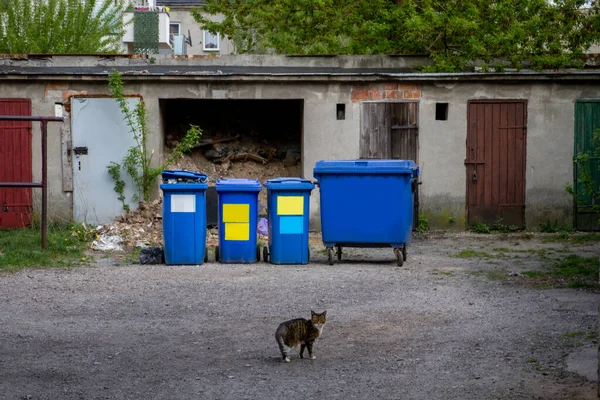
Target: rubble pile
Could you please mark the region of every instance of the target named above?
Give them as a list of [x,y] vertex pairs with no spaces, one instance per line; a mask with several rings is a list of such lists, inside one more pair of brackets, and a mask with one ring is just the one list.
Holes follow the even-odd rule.
[[[136,247],[163,247],[162,206],[162,198],[151,202],[139,201],[138,208],[115,218],[115,222],[103,225],[96,231],[100,236],[99,240],[95,241],[96,245],[92,244],[92,249],[103,250],[102,246],[98,246],[98,243],[103,244],[107,242],[114,242],[114,238],[119,238],[119,245],[125,249],[130,250]],[[207,247],[215,247],[218,243],[218,229],[209,229],[207,232]]]
[[151,202],[139,201],[138,208],[115,218],[115,222],[106,224],[98,229],[99,235],[114,236],[118,236],[122,238],[122,243],[125,248],[130,249],[137,247],[154,246],[161,247],[163,244],[162,219],[162,198]]
[[[302,177],[300,150],[295,143],[282,141],[254,140],[250,137],[244,137],[228,135],[217,135],[210,139],[206,139],[198,146],[188,154],[177,160],[171,168],[189,170],[206,174],[209,179],[209,185],[213,186],[218,178],[237,178],[258,179],[261,184],[267,180],[280,177]],[[266,189],[259,194],[259,203],[264,209],[267,205]]]
[[[302,174],[300,162],[300,150],[295,143],[277,140],[261,140],[255,135],[242,136],[238,135],[217,133],[208,138],[204,139],[192,151],[178,159],[169,169],[189,170],[206,174],[208,178],[208,185],[213,186],[219,178],[237,178],[258,179],[260,183],[279,177],[300,177]],[[99,250],[113,242],[115,238],[123,239],[119,244],[129,251],[135,247],[163,247],[162,208],[162,198],[150,202],[140,201],[137,209],[115,218],[115,222],[99,227],[98,232],[101,236],[94,247]],[[215,247],[218,243],[218,229],[208,229],[207,234],[207,247]],[[267,209],[267,192],[264,188],[259,195],[259,209]],[[173,135],[166,135],[166,151],[175,146],[177,142]]]

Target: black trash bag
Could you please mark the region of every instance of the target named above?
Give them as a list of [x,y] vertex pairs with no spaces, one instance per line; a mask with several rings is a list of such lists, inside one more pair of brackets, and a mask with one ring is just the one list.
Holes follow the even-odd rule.
[[160,264],[164,263],[164,253],[162,248],[158,247],[146,247],[141,250],[140,255],[140,264]]

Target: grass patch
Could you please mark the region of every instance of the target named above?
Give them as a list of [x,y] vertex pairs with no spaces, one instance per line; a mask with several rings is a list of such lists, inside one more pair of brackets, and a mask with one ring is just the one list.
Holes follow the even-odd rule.
[[15,272],[24,268],[47,267],[70,267],[88,264],[91,259],[85,253],[89,241],[95,238],[96,233],[83,225],[77,224],[52,223],[48,225],[47,238],[47,250],[42,250],[41,245],[41,229],[33,228],[14,230],[0,230],[0,270]]
[[586,279],[595,279],[598,277],[599,257],[583,257],[575,255],[569,255],[559,262],[553,269],[552,274],[558,276],[569,278],[580,277]]
[[529,284],[539,288],[565,287],[570,288],[583,288],[596,289],[600,288],[600,284],[598,281],[598,273],[600,265],[600,257],[583,257],[576,255],[570,255],[556,262],[546,271],[526,271],[521,274],[529,279]]
[[433,276],[434,275],[441,275],[450,276],[454,276],[454,272],[452,271],[445,271],[437,270],[438,269],[432,271]]
[[571,240],[575,243],[576,243],[596,242],[600,241],[600,234],[592,233],[588,233],[590,234],[576,235],[571,236]]
[[587,340],[587,336],[585,332],[566,332],[566,333],[559,335],[558,338],[563,344],[571,346],[578,347],[583,346],[585,341]]
[[600,241],[600,234],[595,233],[581,234],[571,234],[568,232],[563,231],[555,235],[549,236],[542,239],[542,243],[566,242],[570,242],[578,244]]
[[454,257],[461,258],[493,258],[493,255],[489,254],[490,253],[481,252],[471,249],[465,249],[467,250],[463,250],[454,256]]
[[490,226],[485,223],[478,222],[472,227],[472,231],[478,233],[484,234],[488,234],[492,232],[491,231]]
[[493,270],[491,271],[486,271],[486,275],[488,279],[493,280],[506,280],[510,277],[509,276],[508,272],[505,270],[495,271],[497,270]]
[[429,223],[428,219],[422,214],[418,216],[418,221],[416,229],[416,231],[420,233],[424,233],[428,231],[429,229]]

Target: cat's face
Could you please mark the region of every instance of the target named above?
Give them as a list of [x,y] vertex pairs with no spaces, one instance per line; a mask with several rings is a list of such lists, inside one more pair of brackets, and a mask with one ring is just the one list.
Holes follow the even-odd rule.
[[311,320],[313,324],[314,325],[321,326],[325,324],[326,320],[326,311],[323,312],[319,314],[314,312],[315,311],[311,310]]

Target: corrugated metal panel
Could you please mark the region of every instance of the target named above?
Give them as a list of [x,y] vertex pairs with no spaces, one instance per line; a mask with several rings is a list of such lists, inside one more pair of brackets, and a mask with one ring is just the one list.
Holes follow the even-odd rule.
[[492,224],[496,222],[520,227],[524,227],[525,193],[526,129],[526,100],[478,100],[468,102],[467,157],[465,161],[467,174],[467,197],[468,223],[470,227],[477,222]]
[[577,230],[587,231],[592,230],[600,230],[599,215],[591,207],[600,204],[600,198],[595,197],[591,194],[584,191],[582,183],[578,180],[579,172],[586,171],[595,183],[596,188],[600,187],[600,155],[595,148],[593,140],[593,135],[596,129],[600,128],[600,100],[596,99],[588,99],[584,100],[577,100],[575,106],[574,157],[586,152],[589,157],[589,161],[585,164],[581,162],[575,163],[574,168],[574,188],[580,200],[575,202],[575,226]]
[[[31,122],[21,121],[0,121],[0,182],[32,182],[32,155]],[[22,228],[29,225],[31,221],[32,195],[32,188],[0,188],[0,228],[6,229],[17,228]],[[31,101],[27,99],[0,99],[0,115],[19,116],[31,116]]]

